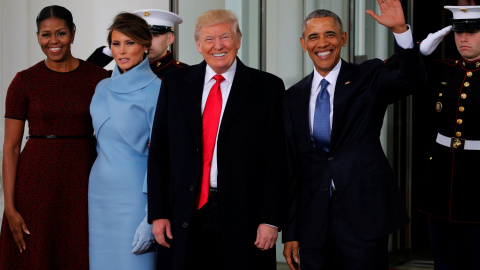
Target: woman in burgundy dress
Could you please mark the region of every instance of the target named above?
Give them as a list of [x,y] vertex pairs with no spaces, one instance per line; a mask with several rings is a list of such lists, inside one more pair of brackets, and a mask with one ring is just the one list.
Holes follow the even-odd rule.
[[[0,237],[0,269],[88,269],[88,248],[87,197],[89,172],[96,155],[89,106],[96,84],[101,80],[109,76],[105,70],[73,57],[70,48],[75,36],[75,27],[70,11],[60,6],[50,6],[43,9],[36,18],[38,42],[47,59],[27,69],[18,73],[11,83],[7,93],[5,120],[5,136],[3,158],[3,172],[5,207]],[[24,131],[25,121],[28,121],[29,135],[24,149],[20,152]]]

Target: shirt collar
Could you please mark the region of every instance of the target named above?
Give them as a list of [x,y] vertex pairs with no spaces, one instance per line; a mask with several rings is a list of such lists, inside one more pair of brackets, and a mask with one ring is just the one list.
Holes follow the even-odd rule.
[[[220,74],[218,75],[222,75],[225,79],[227,81],[231,83],[232,83],[235,75],[237,65],[237,61],[236,58],[234,62],[231,66],[225,73]],[[207,63],[206,67],[205,78],[204,82],[205,85],[209,83],[213,78],[213,76],[217,75],[217,73],[213,71],[213,70]]]
[[335,89],[336,82],[338,77],[342,62],[341,58],[340,60],[337,64],[325,77],[321,76],[315,68],[314,69],[313,79],[312,84],[312,88],[314,92],[318,87],[322,79],[326,79],[332,87],[331,89]]

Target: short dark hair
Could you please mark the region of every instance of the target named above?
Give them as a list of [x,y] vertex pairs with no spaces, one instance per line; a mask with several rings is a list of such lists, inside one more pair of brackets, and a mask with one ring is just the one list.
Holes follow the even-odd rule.
[[118,14],[114,19],[112,25],[108,29],[109,31],[107,39],[109,48],[111,46],[112,38],[112,33],[114,30],[118,31],[127,36],[131,38],[136,42],[143,46],[150,48],[152,41],[152,34],[149,26],[146,21],[142,18],[132,13],[124,12]]
[[302,30],[302,36],[304,36],[304,32],[305,30],[306,24],[310,19],[317,18],[331,17],[334,18],[335,22],[340,30],[340,33],[343,33],[343,25],[341,20],[338,16],[338,15],[331,11],[323,9],[319,9],[310,13],[306,18],[303,23]]
[[37,30],[37,34],[39,31],[41,22],[47,19],[52,17],[64,20],[66,22],[68,29],[72,32],[76,30],[76,27],[73,21],[73,17],[71,12],[67,9],[64,7],[56,5],[53,5],[43,8],[37,16],[36,20]]

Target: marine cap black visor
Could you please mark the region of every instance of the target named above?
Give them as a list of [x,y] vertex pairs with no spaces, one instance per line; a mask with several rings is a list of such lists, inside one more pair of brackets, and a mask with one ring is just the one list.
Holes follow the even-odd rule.
[[157,34],[164,34],[168,32],[172,32],[173,34],[173,27],[168,26],[150,25],[150,29],[152,33]]
[[454,32],[475,32],[480,30],[480,19],[452,19],[453,29]]

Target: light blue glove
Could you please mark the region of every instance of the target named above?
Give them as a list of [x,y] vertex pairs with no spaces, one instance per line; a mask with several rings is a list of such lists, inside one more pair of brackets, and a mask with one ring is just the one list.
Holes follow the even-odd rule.
[[430,33],[420,44],[420,50],[421,54],[426,56],[431,54],[437,47],[442,41],[446,35],[451,32],[453,26],[450,25],[434,33]]
[[[155,243],[155,238],[152,231],[152,225],[147,223],[147,217],[145,217],[139,225],[136,231],[132,245],[133,246],[132,253],[138,255],[146,253],[152,251]],[[145,211],[147,212],[147,207],[146,205]]]

